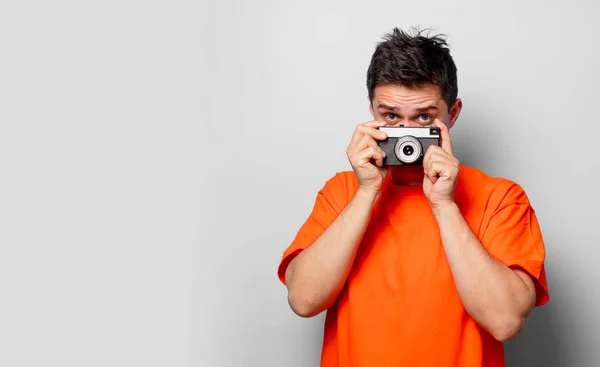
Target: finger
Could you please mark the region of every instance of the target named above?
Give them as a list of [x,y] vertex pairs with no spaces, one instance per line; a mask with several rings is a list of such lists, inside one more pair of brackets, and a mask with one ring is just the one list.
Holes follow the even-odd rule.
[[427,168],[433,159],[437,160],[441,160],[443,155],[443,157],[447,157],[449,156],[447,152],[442,148],[438,146],[434,145],[430,145],[432,146],[429,146],[425,153],[423,160],[423,166]]
[[376,139],[382,140],[386,139],[388,135],[376,128],[384,126],[387,124],[383,121],[379,121],[375,120],[376,121],[371,121],[361,124],[356,127],[350,143],[349,144],[349,150],[361,139],[363,135],[369,135]]
[[449,165],[448,163],[438,159],[431,157],[426,168],[428,172],[428,175],[432,176],[441,176],[447,169]]
[[371,161],[375,161],[378,166],[383,166],[383,155],[381,150],[377,147],[368,147],[360,152],[359,161],[359,165],[363,166],[366,164],[371,163]]
[[384,126],[386,123],[382,121],[381,121],[373,120],[375,121],[370,121],[356,126],[353,136],[349,145],[354,145],[364,134],[363,128],[365,127],[369,127],[374,129],[378,127]]
[[427,171],[426,177],[427,175],[432,182],[433,183],[435,183],[440,176],[441,178],[442,172],[442,166],[441,168],[439,162],[435,161],[432,161],[429,165],[426,171]]
[[386,156],[382,149],[380,148],[372,137],[368,135],[364,135],[355,146],[348,150],[348,156],[352,162],[357,162],[354,164],[362,164],[364,163],[362,159],[366,151],[377,150],[382,157]]
[[352,147],[348,149],[348,154],[356,154],[365,149],[369,147],[373,147],[378,149],[381,150],[377,143],[373,138],[373,137],[367,134],[368,135],[363,135],[361,139]]
[[373,138],[368,135],[363,135],[362,139],[350,150],[349,155],[359,156],[363,154],[363,151],[371,148],[375,149],[378,153],[380,155],[384,158],[387,157],[385,153]]
[[380,167],[383,167],[383,162],[385,155],[385,153],[378,147],[379,148],[375,150],[372,156],[372,158],[375,162],[376,165]]
[[429,166],[431,160],[432,152],[436,147],[435,145],[430,145],[426,151],[423,158],[423,165],[425,169]]
[[444,173],[437,172],[437,176],[443,176],[451,178],[457,175],[460,169],[460,162],[456,157],[452,156],[446,152],[443,148],[436,146],[431,146],[426,153],[423,162],[424,167],[430,167],[433,162],[437,162],[440,168]]
[[423,180],[423,186],[426,186],[427,184],[432,185],[433,185],[433,184],[430,179],[427,175],[424,175]]
[[430,164],[428,165],[427,170],[427,174],[431,177],[435,176],[439,178],[442,178],[451,180],[455,178],[458,174],[459,169],[455,163],[451,162],[446,162],[442,161],[432,160]]
[[364,126],[376,128],[378,127],[385,126],[387,123],[385,121],[377,120],[371,120],[373,121],[366,122],[360,125]]
[[456,158],[452,156],[441,147],[435,145],[431,145],[425,153],[423,161],[425,166],[431,159],[433,159],[446,162],[451,163],[456,161]]
[[377,147],[377,144],[375,140],[369,135],[363,135],[362,137],[355,146],[353,150],[359,151],[365,149],[369,147]]
[[434,185],[438,178],[437,174],[431,173],[432,172],[431,169],[424,169],[424,174],[425,172],[424,179],[428,179]]
[[447,125],[440,120],[436,119],[433,124],[435,126],[439,128],[440,128],[441,146],[448,153],[453,156],[453,152],[451,138]]
[[378,140],[383,140],[387,139],[387,134],[376,127],[366,125],[362,125],[358,127],[360,128],[359,129],[362,134],[371,136],[373,139]]

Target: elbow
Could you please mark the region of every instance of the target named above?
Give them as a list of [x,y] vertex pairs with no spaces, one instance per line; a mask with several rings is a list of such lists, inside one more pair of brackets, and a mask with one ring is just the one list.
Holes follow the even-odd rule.
[[310,318],[318,315],[321,311],[314,301],[313,301],[308,297],[304,295],[300,295],[290,291],[288,293],[288,303],[293,312],[299,316],[305,318]]
[[288,303],[293,312],[299,316],[305,318],[313,317],[321,313],[325,309],[316,292],[309,287],[299,284],[292,279],[293,267],[293,261],[286,271],[286,281],[288,292],[287,299],[288,297]]
[[524,317],[514,316],[505,318],[502,322],[499,322],[495,325],[489,329],[490,334],[499,342],[504,343],[512,340],[518,336],[524,325],[525,321]]

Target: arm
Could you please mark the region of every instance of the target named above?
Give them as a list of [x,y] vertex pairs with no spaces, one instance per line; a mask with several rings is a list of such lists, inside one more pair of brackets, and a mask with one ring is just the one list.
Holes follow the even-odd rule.
[[336,300],[347,278],[355,258],[359,244],[364,234],[373,208],[379,196],[382,185],[388,171],[383,166],[384,152],[378,147],[376,140],[385,139],[386,135],[375,128],[386,124],[381,121],[371,121],[357,126],[346,152],[359,183],[359,187],[350,201],[340,213],[314,242],[300,253],[289,263],[285,273],[285,282],[288,288],[288,302],[295,313],[304,317],[311,317],[332,306]]
[[355,258],[359,244],[366,228],[377,195],[373,190],[359,189],[346,207],[323,234],[310,246],[294,258],[287,267],[285,274],[285,278],[288,291],[288,302],[295,313],[304,317],[313,317],[334,304],[347,278]]
[[526,318],[534,306],[536,293],[533,281],[528,274],[518,269],[514,270],[497,261],[489,255],[469,227],[456,204],[451,203],[437,207],[434,214],[439,226],[442,240],[445,251],[459,295],[467,311],[475,321],[501,342],[512,339],[519,333],[523,326]]
[[[503,342],[514,338],[520,331],[528,314],[536,303],[536,290],[532,279],[525,271],[512,269],[493,258],[486,250],[471,230],[454,201],[454,193],[460,166],[452,151],[451,140],[446,125],[437,120],[433,123],[440,128],[442,139],[441,147],[433,146],[427,151],[424,160],[424,175],[423,187],[438,225],[444,248],[458,293],[465,308],[472,318],[495,338]],[[496,236],[503,234],[499,231]]]

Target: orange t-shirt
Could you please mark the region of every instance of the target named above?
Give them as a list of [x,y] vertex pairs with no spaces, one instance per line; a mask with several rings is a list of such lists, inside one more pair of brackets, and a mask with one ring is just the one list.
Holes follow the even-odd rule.
[[[321,360],[321,367],[368,366],[484,366],[489,367],[504,366],[503,344],[496,340],[473,320],[466,311],[458,295],[440,237],[439,229],[421,187],[394,186],[387,176],[380,198],[376,204],[347,281],[334,305],[327,311]],[[461,165],[455,196],[455,200],[469,226],[487,251],[497,260],[509,267],[519,267],[533,276],[537,290],[536,307],[545,304],[549,299],[544,266],[545,250],[538,222],[526,195],[520,186],[506,179],[493,178],[474,168]],[[349,171],[336,174],[319,192],[312,212],[284,253],[278,271],[279,280],[285,284],[285,270],[292,258],[312,244],[329,226],[352,198],[358,186],[354,172]]]

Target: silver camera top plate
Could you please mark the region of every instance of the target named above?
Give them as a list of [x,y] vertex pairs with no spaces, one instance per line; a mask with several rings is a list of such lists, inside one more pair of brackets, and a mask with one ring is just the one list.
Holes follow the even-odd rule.
[[389,138],[396,137],[402,137],[408,135],[413,136],[417,138],[440,138],[440,129],[436,127],[406,127],[402,126],[391,126],[379,127],[379,130],[385,132]]

